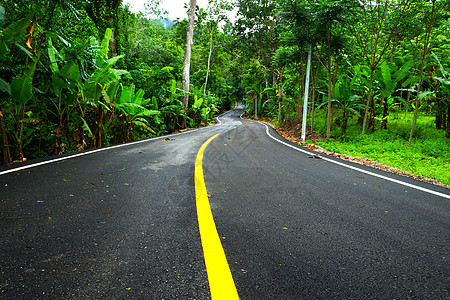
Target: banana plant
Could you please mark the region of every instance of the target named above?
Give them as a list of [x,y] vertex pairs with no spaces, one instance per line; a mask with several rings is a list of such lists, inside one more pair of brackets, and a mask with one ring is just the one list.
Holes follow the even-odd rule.
[[158,116],[160,112],[157,110],[148,109],[145,107],[153,101],[150,99],[143,99],[144,92],[141,88],[135,93],[135,85],[131,84],[130,86],[123,86],[119,97],[114,107],[119,111],[119,117],[123,122],[125,129],[125,140],[128,141],[134,140],[133,131],[135,126],[139,126],[144,129],[154,134],[157,134],[151,127],[149,117],[153,117]]
[[[31,112],[27,109],[27,105],[33,96],[32,80],[35,72],[37,63],[40,58],[40,53],[38,53],[31,62],[29,62],[22,75],[13,78],[10,87],[10,96],[12,100],[11,106],[9,112],[6,116],[12,125],[12,130],[8,131],[12,139],[14,151],[13,156],[15,159],[22,160],[24,159],[23,150],[25,146],[25,142],[32,132],[32,130],[26,130],[24,135],[24,124],[27,123],[28,116]],[[29,124],[34,124],[34,121]]]
[[96,49],[95,64],[98,69],[87,78],[83,86],[83,95],[91,105],[95,107],[97,111],[96,116],[96,125],[94,137],[96,147],[101,147],[102,143],[102,137],[107,136],[107,132],[113,123],[114,119],[114,102],[119,88],[119,84],[122,76],[125,75],[129,76],[129,71],[114,68],[115,64],[125,56],[122,55],[110,58],[108,58],[108,41],[110,40],[112,32],[110,28],[105,31],[105,36],[100,46],[94,38],[91,38],[91,48]]
[[347,127],[349,115],[355,115],[359,117],[361,116],[359,110],[365,109],[363,105],[358,102],[362,97],[354,93],[354,89],[353,88],[356,81],[355,79],[356,75],[351,80],[348,78],[343,79],[337,82],[335,89],[335,99],[338,104],[342,110],[342,129],[345,134]]
[[198,111],[199,111],[202,106],[202,105],[204,102],[204,98],[198,98],[198,95],[194,95],[194,102],[192,106],[193,113],[194,113],[193,119],[194,125],[196,122],[196,115]]
[[388,117],[390,108],[395,107],[394,99],[392,95],[397,88],[398,83],[404,79],[408,75],[410,70],[414,64],[412,60],[407,62],[399,68],[394,64],[389,63],[386,61],[383,62],[380,67],[380,71],[376,75],[376,77],[380,83],[379,92],[381,97],[382,107],[382,123],[381,128],[386,130],[387,126],[387,117]]
[[[52,131],[55,139],[50,151],[54,154],[60,154],[64,152],[64,146],[60,139],[64,133],[67,134],[69,120],[71,117],[75,118],[75,130],[72,134],[75,143],[74,150],[78,151],[83,150],[86,144],[84,131],[87,130],[91,134],[90,129],[85,119],[86,107],[87,106],[83,92],[83,84],[78,63],[74,59],[66,60],[63,54],[59,53],[53,45],[52,38],[53,37],[49,36],[47,50],[50,63],[49,66],[52,73],[52,89],[55,97],[50,99],[53,105],[48,111],[55,116],[58,121],[57,127]],[[58,63],[64,65],[60,68]]]
[[[342,78],[337,81],[335,87],[335,97],[330,101],[334,104],[337,104],[342,110],[341,120],[342,120],[341,126],[344,133],[346,132],[348,123],[348,119],[353,115],[360,117],[361,115],[359,111],[364,109],[364,105],[358,102],[362,97],[357,94],[357,88],[361,81],[361,74],[358,68],[355,68],[356,71],[351,79],[349,78]],[[323,102],[315,108],[320,109],[328,104],[328,99],[325,98],[325,94],[323,94]]]
[[268,87],[270,88],[265,88],[262,92],[262,94],[266,93],[269,97],[269,99],[263,103],[262,108],[264,114],[270,117],[273,117],[277,115],[278,105],[279,99],[277,94],[278,88],[279,90],[279,86],[277,83],[274,88]]
[[[209,120],[212,120],[214,116],[212,115],[215,113],[220,111],[220,107],[221,101],[218,97],[210,92],[207,92],[205,99],[205,104],[209,109]],[[208,125],[210,123],[205,123],[205,125]]]
[[443,128],[445,127],[447,128],[446,135],[447,138],[450,138],[450,72],[445,70],[441,62],[434,52],[432,54],[439,66],[439,76],[434,76],[433,79],[440,83],[440,87],[443,92],[445,96],[443,101],[438,104],[438,108],[441,112],[441,114],[445,114],[443,112],[445,105],[447,108],[447,125],[439,124],[439,118],[442,122],[444,118],[440,116],[439,111],[437,114],[436,121],[436,125]]
[[[10,83],[6,80],[0,77],[0,90],[8,95],[8,98],[12,100],[11,106],[8,110],[6,117],[12,125],[12,129],[8,131],[9,135],[13,138],[13,146],[14,150],[13,157],[5,157],[5,163],[10,163],[12,159],[18,159],[23,159],[23,153],[24,141],[26,140],[27,132],[24,135],[24,125],[26,118],[27,112],[25,111],[26,105],[33,95],[32,88],[32,82],[37,63],[40,57],[40,52],[33,56],[31,53],[22,46],[17,43],[25,39],[27,26],[28,28],[33,21],[31,15],[14,22],[0,31],[0,62],[4,61],[9,53],[11,52],[10,47],[13,45],[25,52],[31,58],[31,62],[28,63],[22,75],[15,77]],[[5,136],[1,138],[2,148],[6,152],[10,153],[7,137]],[[1,122],[0,132],[4,134],[7,132],[4,122]]]
[[204,107],[201,109],[202,121],[203,119],[203,123],[206,127],[208,125],[209,117],[209,113],[210,115],[211,109],[208,107]]
[[161,116],[164,120],[163,122],[166,124],[166,129],[170,131],[174,130],[180,124],[176,124],[180,117],[185,118],[188,123],[189,123],[189,127],[192,127],[192,120],[187,114],[184,110],[182,102],[179,100],[186,92],[179,88],[178,87],[179,85],[176,80],[172,80],[167,90],[167,97],[163,99],[163,104],[159,109]]

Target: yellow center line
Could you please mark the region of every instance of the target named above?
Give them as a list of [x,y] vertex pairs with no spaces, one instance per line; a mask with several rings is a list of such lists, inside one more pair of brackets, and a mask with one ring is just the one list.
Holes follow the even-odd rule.
[[231,300],[239,298],[232,276],[215,224],[209,202],[205,185],[202,164],[204,151],[206,147],[218,134],[216,134],[205,142],[199,150],[195,164],[195,186],[197,213],[200,233],[208,279],[210,288],[211,296],[212,300],[223,299]]

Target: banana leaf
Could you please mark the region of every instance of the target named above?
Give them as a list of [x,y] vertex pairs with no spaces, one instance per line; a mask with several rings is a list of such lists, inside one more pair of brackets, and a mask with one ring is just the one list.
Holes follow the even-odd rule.
[[11,88],[9,84],[4,80],[1,77],[0,80],[0,90],[11,95]]

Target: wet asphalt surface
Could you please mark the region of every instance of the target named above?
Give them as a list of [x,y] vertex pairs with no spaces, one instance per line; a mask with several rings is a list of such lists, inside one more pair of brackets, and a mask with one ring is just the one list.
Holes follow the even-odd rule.
[[[264,126],[259,123],[239,119],[242,110],[234,110],[220,117],[221,124],[181,134],[124,146],[6,174],[0,175],[0,264],[0,299],[210,299],[210,294],[198,228],[193,183],[195,157],[200,147],[211,136],[220,133],[206,148],[203,165],[211,207],[236,286],[241,299],[449,299],[449,262],[450,200],[339,166],[321,159],[311,158],[272,140],[266,135]],[[362,168],[447,194],[449,190],[358,165]],[[12,167],[0,166],[0,172]],[[272,129],[271,134],[280,138]]]

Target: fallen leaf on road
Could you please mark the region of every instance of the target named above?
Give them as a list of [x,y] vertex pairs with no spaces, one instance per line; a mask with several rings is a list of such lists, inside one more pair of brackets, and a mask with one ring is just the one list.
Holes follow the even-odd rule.
[[92,184],[87,184],[82,187],[85,189],[86,189],[98,187],[105,187],[105,185],[97,185],[90,183]]
[[126,169],[124,167],[123,169],[115,170],[117,171],[107,172],[101,173],[101,175],[111,175],[111,173],[121,172],[122,171]]

